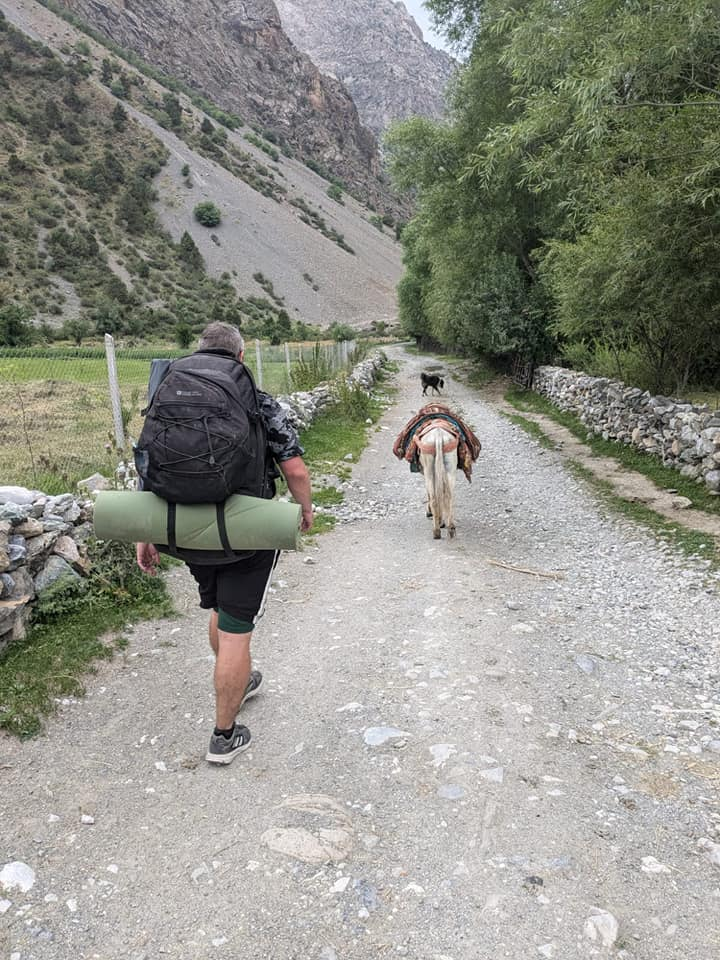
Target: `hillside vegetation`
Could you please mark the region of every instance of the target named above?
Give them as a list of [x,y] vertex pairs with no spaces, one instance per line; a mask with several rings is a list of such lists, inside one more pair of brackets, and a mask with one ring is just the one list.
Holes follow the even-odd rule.
[[[251,131],[235,132],[242,121],[203,102],[213,115],[109,53],[71,28],[52,34],[57,54],[4,21],[0,21],[0,196],[7,213],[0,228],[0,258],[3,274],[1,342],[15,346],[30,336],[23,320],[39,324],[46,339],[61,332],[77,342],[94,333],[172,339],[194,331],[210,318],[238,322],[248,334],[276,340],[309,337],[313,324],[358,324],[391,319],[399,258],[392,230],[382,238],[356,201],[338,203],[325,196],[330,185]],[[357,262],[347,273],[358,285],[341,294],[329,286],[323,265],[338,257]],[[390,264],[374,302],[361,296],[376,255]],[[315,199],[318,194],[349,223],[353,246]],[[217,221],[202,216],[208,205],[217,209]]]
[[454,92],[453,124],[444,126],[417,119],[395,127],[387,142],[397,183],[420,193],[419,213],[403,234],[406,271],[399,290],[401,313],[407,332],[453,347],[504,357],[516,351],[540,360],[557,358],[596,373],[616,376],[657,391],[683,392],[689,382],[717,384],[720,379],[720,204],[720,18],[712,0],[672,0],[664,4],[586,0],[573,4],[531,0],[428,0],[440,27],[467,52],[467,60]]
[[[65,332],[71,339],[107,332],[140,336],[149,332],[172,337],[178,323],[194,324],[204,316],[241,322],[255,321],[264,331],[279,319],[279,309],[269,301],[252,303],[237,296],[229,279],[214,280],[205,273],[203,260],[188,233],[176,245],[160,227],[152,205],[157,196],[152,182],[167,160],[167,150],[128,115],[121,103],[101,94],[87,82],[87,64],[79,51],[66,64],[0,19],[0,85],[3,90],[2,107],[0,194],[5,212],[0,239],[0,257],[9,290],[21,309],[14,315],[27,318],[38,316],[50,325],[69,302],[79,304],[82,313],[66,322]],[[13,336],[6,330],[5,341],[28,339],[20,331]]]

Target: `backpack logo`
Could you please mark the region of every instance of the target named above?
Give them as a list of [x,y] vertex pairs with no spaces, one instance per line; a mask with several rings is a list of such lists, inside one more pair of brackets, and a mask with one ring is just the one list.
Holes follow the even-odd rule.
[[177,390],[176,393],[177,396],[183,396],[187,397],[196,396],[202,396],[203,394],[199,391],[187,391]]

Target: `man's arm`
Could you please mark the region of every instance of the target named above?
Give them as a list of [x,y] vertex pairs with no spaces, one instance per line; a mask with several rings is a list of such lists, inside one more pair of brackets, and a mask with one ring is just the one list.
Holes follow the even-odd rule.
[[310,476],[302,457],[295,456],[279,463],[279,467],[287,483],[289,490],[296,502],[300,504],[302,509],[302,519],[301,528],[302,532],[307,532],[313,525],[312,497]]

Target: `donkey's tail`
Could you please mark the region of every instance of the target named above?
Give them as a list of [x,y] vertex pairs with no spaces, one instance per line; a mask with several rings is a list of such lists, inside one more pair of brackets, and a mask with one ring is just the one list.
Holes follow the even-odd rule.
[[448,518],[450,505],[449,500],[450,491],[445,467],[443,446],[445,436],[442,430],[436,428],[435,435],[435,453],[433,469],[436,504],[436,508],[439,514],[438,519],[441,524],[445,523]]

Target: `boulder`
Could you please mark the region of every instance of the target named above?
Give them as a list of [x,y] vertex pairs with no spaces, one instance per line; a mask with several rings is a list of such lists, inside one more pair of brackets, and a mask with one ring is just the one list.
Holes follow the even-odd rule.
[[30,515],[31,505],[21,505],[9,501],[0,505],[0,521],[9,521],[12,523],[16,523],[20,522]]
[[11,578],[13,582],[11,596],[14,600],[26,594],[33,598],[35,595],[35,588],[32,576],[26,566],[21,566],[12,573]]
[[53,531],[62,533],[69,532],[72,528],[72,524],[68,522],[58,515],[50,515],[42,519],[43,529],[47,532]]
[[79,544],[84,544],[93,534],[93,525],[89,522],[84,522],[72,529],[72,537],[75,542]]
[[51,556],[44,567],[35,578],[34,584],[37,594],[40,594],[50,586],[62,578],[82,579],[80,577],[65,560],[58,556]]
[[0,634],[6,634],[13,629],[17,620],[21,617],[24,610],[31,598],[27,594],[17,599],[4,600],[0,600]]
[[75,565],[80,559],[80,554],[77,546],[74,540],[66,535],[62,535],[55,543],[53,549],[53,554],[59,556],[70,564]]
[[0,486],[0,504],[30,505],[41,495],[41,491],[33,491],[23,487],[17,486]]
[[0,576],[0,600],[11,596],[15,587],[15,582],[13,578],[10,574],[2,573]]
[[42,534],[41,536],[34,537],[26,542],[27,558],[27,565],[40,567],[38,566],[44,554],[50,551],[60,534],[55,531],[50,531]]
[[11,563],[7,549],[0,548],[0,573],[4,573],[4,571],[10,569]]
[[29,516],[38,519],[42,517],[47,500],[46,496],[41,496],[31,505]]
[[43,524],[41,521],[30,516],[15,527],[14,533],[22,536],[26,538],[31,538],[36,537],[43,533]]
[[87,478],[78,482],[77,487],[79,492],[84,493],[91,496],[102,490],[112,489],[112,483],[110,479],[99,473],[95,473]]
[[17,535],[9,536],[7,551],[7,555],[11,564],[8,569],[12,570],[26,562],[27,552],[25,539],[21,536]]
[[709,489],[716,492],[720,491],[720,470],[714,469],[716,470],[711,470],[705,474],[704,480]]

